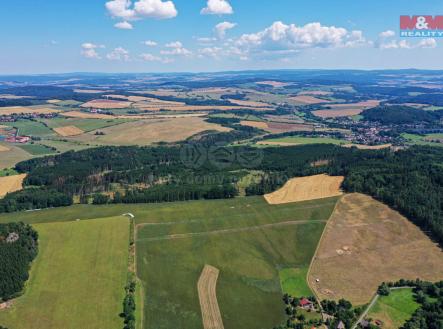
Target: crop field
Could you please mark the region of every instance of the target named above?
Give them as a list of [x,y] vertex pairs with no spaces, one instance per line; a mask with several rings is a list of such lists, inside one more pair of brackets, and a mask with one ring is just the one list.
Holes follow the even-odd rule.
[[417,227],[408,220],[392,209],[368,196],[360,194],[347,194],[341,198],[334,213],[329,221],[312,266],[309,278],[309,282],[320,298],[334,299],[345,298],[357,305],[365,304],[370,300],[381,282],[390,282],[402,279],[414,279],[418,278],[434,282],[443,279],[443,251],[433,242]]
[[0,157],[0,169],[10,168],[14,166],[17,162],[23,161],[31,158],[33,156],[32,155],[18,147],[14,145],[10,144],[0,143],[0,147],[2,147],[9,150],[5,150],[1,152]]
[[43,137],[47,137],[55,134],[53,132],[50,128],[47,127],[43,124],[39,122],[28,120],[19,120],[19,121],[8,123],[3,123],[6,125],[18,129],[20,135],[30,136]]
[[205,329],[224,329],[223,322],[221,316],[220,311],[217,300],[216,291],[217,280],[219,275],[219,270],[209,265],[206,265],[203,270],[198,282],[197,286],[199,297],[202,315],[203,325]]
[[129,225],[128,219],[121,217],[64,223],[39,224],[34,226],[39,233],[39,254],[32,266],[31,273],[24,295],[15,300],[11,309],[0,311],[0,323],[10,328],[21,329],[58,329],[62,328],[73,329],[83,328],[94,329],[121,329],[124,323],[119,316],[122,310],[122,303],[124,296],[124,287],[126,283],[128,251]]
[[367,109],[378,106],[381,102],[377,100],[369,100],[362,102],[356,103],[338,104],[334,104],[328,105],[329,109],[313,111],[312,113],[318,117],[327,118],[345,117],[358,115]]
[[54,150],[53,150],[48,147],[44,145],[38,144],[22,144],[17,146],[22,149],[28,153],[32,155],[38,156],[43,155],[51,154],[55,153]]
[[73,136],[80,135],[84,133],[84,131],[74,126],[63,126],[65,127],[54,128],[54,131],[59,135],[63,137]]
[[59,128],[69,126],[74,126],[86,132],[95,130],[115,125],[122,123],[128,122],[130,120],[120,119],[114,119],[112,118],[107,120],[105,119],[84,119],[78,118],[80,119],[74,118],[54,118],[56,119],[43,120],[44,123],[48,125],[48,127],[53,128]]
[[266,201],[270,204],[278,204],[311,200],[338,196],[342,194],[340,188],[344,178],[343,176],[334,176],[334,177],[323,174],[311,176],[294,178],[289,180],[283,187],[276,191],[265,195]]
[[186,117],[184,118],[143,120],[125,123],[101,129],[104,135],[98,136],[92,132],[75,137],[74,140],[85,142],[92,142],[97,144],[110,145],[146,145],[161,141],[168,142],[173,142],[183,140],[193,135],[207,130],[222,131],[229,131],[230,129],[219,125],[205,122],[201,117]]
[[299,105],[309,105],[314,104],[327,103],[331,101],[319,98],[309,95],[298,95],[300,96],[291,97],[290,100],[291,100]]
[[25,174],[20,175],[4,176],[0,177],[0,198],[4,196],[8,193],[14,192],[22,189],[23,182],[24,178],[25,180],[26,174]]
[[61,111],[55,109],[49,108],[29,107],[23,107],[18,106],[14,107],[0,107],[0,115],[24,114],[46,114],[57,113]]
[[127,108],[131,106],[132,102],[122,101],[107,100],[103,100],[99,99],[101,100],[95,100],[82,104],[81,107],[86,108],[108,109],[118,109]]
[[241,125],[253,127],[257,128],[273,133],[279,133],[295,131],[310,131],[314,128],[312,125],[300,123],[273,122],[254,121],[244,120],[240,122]]
[[1,145],[0,146],[0,152],[6,152],[10,150],[11,149],[5,146]]
[[[146,319],[145,328],[193,328],[203,328],[197,284],[204,267],[209,264],[219,270],[216,293],[224,328],[251,329],[271,328],[284,320],[284,308],[281,302],[282,293],[279,271],[286,268],[296,268],[307,269],[326,221],[329,217],[335,204],[336,198],[273,206],[268,204],[260,197],[246,197],[232,200],[225,200],[177,203],[152,207],[152,211],[140,216],[135,213],[138,222],[137,249],[137,264],[138,274],[146,288],[144,318]],[[291,280],[292,274],[300,278],[300,273],[288,273],[287,279]]]
[[258,145],[269,145],[276,146],[274,145],[287,146],[297,145],[314,144],[332,144],[341,145],[347,142],[346,141],[338,139],[326,137],[325,138],[319,137],[307,137],[289,136],[289,137],[266,139],[262,141],[257,142]]
[[380,320],[383,324],[383,328],[390,329],[398,329],[410,318],[419,306],[420,305],[414,301],[413,292],[411,288],[406,288],[404,289],[400,289],[392,290],[389,296],[381,296],[376,303],[371,309],[368,314],[368,317],[374,320]]

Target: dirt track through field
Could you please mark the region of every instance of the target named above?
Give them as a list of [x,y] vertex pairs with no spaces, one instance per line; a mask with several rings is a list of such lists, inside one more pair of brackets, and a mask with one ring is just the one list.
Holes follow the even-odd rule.
[[168,235],[150,238],[145,238],[137,240],[137,242],[150,242],[166,240],[171,240],[202,236],[223,234],[234,233],[242,232],[255,231],[263,229],[268,228],[283,226],[297,225],[317,223],[325,223],[327,220],[301,220],[297,221],[288,221],[271,224],[267,224],[256,226],[250,226],[241,228],[229,229],[218,230],[203,232],[199,232],[178,234]]
[[219,270],[214,267],[209,265],[205,265],[197,284],[198,292],[200,303],[201,308],[202,318],[204,329],[224,329],[224,327],[219,307],[217,300],[216,289],[217,280],[219,275]]

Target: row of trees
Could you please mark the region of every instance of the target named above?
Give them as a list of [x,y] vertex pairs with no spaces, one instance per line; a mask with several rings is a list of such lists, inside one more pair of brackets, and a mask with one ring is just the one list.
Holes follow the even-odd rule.
[[8,224],[0,224],[0,302],[14,298],[20,294],[24,286],[29,277],[28,271],[31,263],[37,255],[38,251],[38,233],[29,225],[21,223],[12,223]]

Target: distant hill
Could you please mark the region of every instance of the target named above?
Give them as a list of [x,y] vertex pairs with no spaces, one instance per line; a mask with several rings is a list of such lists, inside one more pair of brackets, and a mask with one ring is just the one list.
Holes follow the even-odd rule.
[[377,122],[388,125],[395,124],[409,124],[432,123],[437,123],[443,116],[443,111],[427,111],[407,106],[399,106],[395,105],[393,106],[381,106],[366,110],[362,114],[365,120],[370,121]]

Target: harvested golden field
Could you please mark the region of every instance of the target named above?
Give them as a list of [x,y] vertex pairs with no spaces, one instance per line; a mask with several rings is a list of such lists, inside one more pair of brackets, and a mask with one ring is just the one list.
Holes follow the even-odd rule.
[[[206,105],[199,106],[189,105],[173,105],[163,104],[153,105],[150,103],[148,104],[138,103],[134,106],[143,110],[156,111],[164,110],[173,111],[205,111],[216,110],[225,111],[240,110],[246,108],[243,106],[234,105],[230,106],[220,106],[216,105],[212,106]],[[271,108],[267,107],[251,107],[250,110],[261,111],[267,111]]]
[[56,104],[62,102],[62,100],[54,99],[49,100],[45,101],[50,104]]
[[240,106],[251,107],[270,107],[272,106],[268,104],[263,102],[254,101],[240,100],[232,99],[228,99],[228,101],[232,103]]
[[21,190],[23,186],[23,180],[25,179],[26,175],[27,174],[20,174],[22,175],[18,175],[10,176],[0,177],[0,198],[5,196],[8,192],[9,193]]
[[58,134],[61,136],[65,137],[70,136],[74,136],[79,135],[84,133],[84,131],[74,126],[67,126],[63,127],[60,127],[52,129]]
[[290,123],[278,122],[270,122],[250,121],[244,120],[240,122],[241,125],[246,126],[258,128],[272,133],[278,133],[294,131],[312,131],[314,128],[314,126],[307,124]]
[[266,85],[271,86],[275,88],[279,88],[287,86],[291,84],[292,83],[288,83],[276,81],[258,81],[260,82],[256,82],[256,84],[261,85]]
[[417,227],[397,212],[368,196],[355,193],[343,196],[337,206],[327,225],[317,253],[314,259],[308,278],[311,287],[321,299],[337,299],[344,298],[350,300],[353,304],[360,305],[369,302],[381,282],[389,282],[401,279],[414,279],[419,278],[424,280],[435,281],[443,279],[443,251],[433,242]]
[[0,169],[10,168],[14,166],[19,162],[32,158],[32,155],[20,148],[11,144],[0,143],[0,147],[7,150],[2,151],[0,155]]
[[68,111],[70,112],[65,112],[61,113],[62,116],[74,118],[94,119],[104,119],[108,120],[109,119],[113,119],[117,118],[117,117],[105,114],[96,113],[92,113],[76,111]]
[[219,125],[205,122],[203,118],[199,117],[186,117],[182,118],[142,120],[125,123],[101,129],[99,130],[106,135],[100,136],[96,136],[94,131],[78,136],[71,138],[83,142],[91,142],[106,145],[148,145],[157,142],[174,142],[183,140],[196,134],[207,130],[226,131],[230,131],[230,129]]
[[389,148],[393,145],[391,144],[375,145],[371,145],[353,144],[346,144],[341,146],[345,147],[349,147],[347,148],[355,147],[359,149],[368,150],[377,150],[382,149]]
[[323,96],[328,96],[333,94],[333,93],[329,91],[313,90],[306,90],[301,92],[297,94],[300,95],[306,95]]
[[61,111],[55,109],[47,108],[27,107],[15,106],[13,107],[1,107],[0,110],[0,115],[24,114],[45,114],[58,113]]
[[130,107],[132,104],[132,102],[125,101],[121,101],[109,100],[99,99],[101,100],[96,100],[90,101],[81,105],[81,107],[86,108],[111,109],[121,109]]
[[90,89],[74,89],[74,92],[78,93],[95,94],[103,93],[106,92],[110,92],[106,90]]
[[0,152],[5,152],[10,151],[10,148],[6,147],[7,146],[0,145]]
[[0,99],[16,100],[17,99],[24,99],[35,98],[32,96],[20,96],[8,94],[0,94]]
[[327,118],[344,117],[357,115],[361,113],[365,110],[374,107],[378,106],[381,102],[378,100],[370,100],[362,102],[357,103],[339,104],[332,104],[327,106],[331,108],[330,110],[320,110],[311,112],[318,117]]
[[300,96],[296,96],[288,98],[290,100],[298,104],[303,105],[309,105],[314,104],[327,103],[331,101],[327,100],[326,100],[318,98],[313,96],[307,95],[298,95]]
[[268,123],[266,122],[256,121],[252,121],[242,120],[240,123],[241,125],[246,126],[257,128],[265,130],[268,130]]
[[273,193],[267,194],[264,197],[269,204],[280,204],[304,201],[338,196],[342,194],[340,187],[344,179],[344,176],[329,176],[325,174],[303,177],[299,177],[291,179],[281,188]]
[[198,292],[202,315],[203,325],[204,329],[224,329],[224,327],[217,299],[216,291],[216,287],[217,281],[219,275],[219,271],[217,268],[207,265],[206,265],[203,270],[197,284]]

